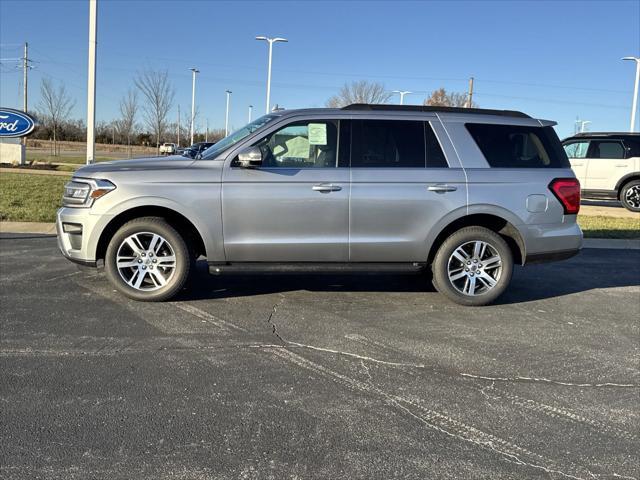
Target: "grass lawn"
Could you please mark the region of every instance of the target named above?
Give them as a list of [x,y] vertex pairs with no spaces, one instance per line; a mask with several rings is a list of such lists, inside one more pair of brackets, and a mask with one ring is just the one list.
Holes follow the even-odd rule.
[[64,184],[71,178],[66,176],[11,173],[2,172],[0,176],[0,220],[9,221],[54,222],[56,210],[61,206],[61,202]]
[[578,222],[586,238],[640,238],[640,219],[626,218],[614,218],[602,216],[586,216],[578,215]]

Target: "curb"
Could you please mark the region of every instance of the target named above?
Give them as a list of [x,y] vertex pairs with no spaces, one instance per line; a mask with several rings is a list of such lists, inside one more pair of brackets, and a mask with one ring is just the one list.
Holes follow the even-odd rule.
[[[16,222],[0,221],[0,233],[15,233],[38,234],[43,234],[56,235],[56,230],[55,223],[34,222]],[[583,248],[608,249],[627,249],[640,250],[640,239],[613,239],[591,238],[585,238],[583,241]]]
[[608,249],[631,249],[635,250],[640,249],[640,239],[613,239],[591,238],[587,238],[583,240],[583,248]]
[[13,233],[36,234],[41,234],[56,235],[56,223],[34,222],[18,222],[0,221],[0,233]]
[[0,173],[26,174],[44,175],[63,176],[71,176],[75,172],[70,172],[51,170],[40,169],[26,168],[14,168],[0,167]]

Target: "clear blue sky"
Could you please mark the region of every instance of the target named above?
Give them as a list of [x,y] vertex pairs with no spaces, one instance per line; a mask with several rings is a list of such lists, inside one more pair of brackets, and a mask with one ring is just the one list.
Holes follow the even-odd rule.
[[[285,36],[290,43],[274,45],[272,101],[288,108],[320,106],[346,82],[362,79],[380,81],[388,88],[421,92],[404,98],[406,103],[421,103],[427,92],[442,87],[465,92],[469,75],[476,77],[476,102],[482,107],[522,110],[534,116],[559,121],[559,135],[572,134],[576,117],[592,121],[591,130],[628,130],[635,67],[620,57],[640,54],[640,1],[466,1],[382,2],[319,1],[293,2],[129,1],[99,0],[97,86],[97,119],[106,121],[118,117],[118,101],[132,84],[135,74],[144,69],[167,69],[176,92],[172,121],[178,102],[183,110],[190,110],[191,66],[199,67],[197,95],[201,126],[208,117],[210,128],[224,127],[225,89],[233,90],[230,123],[238,128],[246,121],[248,104],[254,104],[254,114],[264,112],[267,53],[266,43],[253,40],[256,35]],[[30,107],[38,106],[40,80],[47,76],[64,83],[77,102],[73,113],[78,119],[86,116],[88,0],[58,1],[0,0],[0,59],[21,57],[21,43],[28,40],[34,68],[30,73]],[[21,74],[13,62],[4,60],[0,68],[0,105],[7,107],[21,107]]]

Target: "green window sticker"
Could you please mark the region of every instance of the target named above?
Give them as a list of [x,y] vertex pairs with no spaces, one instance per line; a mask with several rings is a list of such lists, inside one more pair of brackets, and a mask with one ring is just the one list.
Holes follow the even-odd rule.
[[308,123],[308,139],[310,145],[327,145],[327,125],[323,123]]

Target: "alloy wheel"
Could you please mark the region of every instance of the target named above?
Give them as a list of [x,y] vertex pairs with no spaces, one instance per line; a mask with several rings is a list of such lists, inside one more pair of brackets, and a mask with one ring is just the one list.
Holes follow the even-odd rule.
[[640,208],[640,185],[634,185],[626,190],[625,195],[625,203],[633,208]]
[[116,256],[116,267],[122,279],[131,287],[140,291],[152,291],[160,289],[170,282],[176,270],[176,258],[174,250],[170,243],[163,236],[150,232],[138,232],[125,238],[118,248]]
[[456,248],[450,256],[447,265],[448,278],[452,286],[459,292],[467,296],[475,296],[485,294],[494,288],[500,279],[502,271],[502,260],[496,248],[487,242],[477,240],[464,243]]

